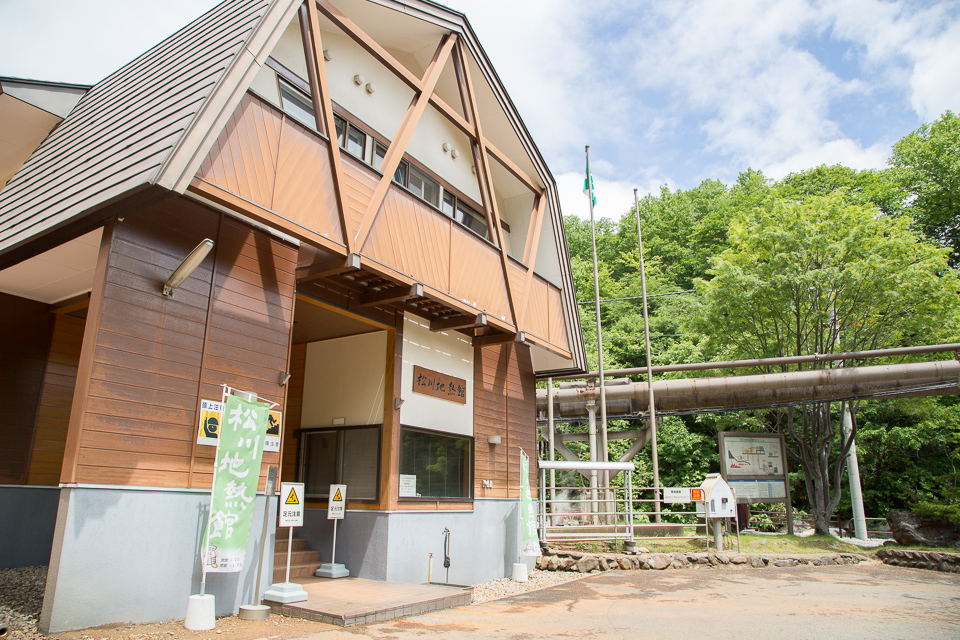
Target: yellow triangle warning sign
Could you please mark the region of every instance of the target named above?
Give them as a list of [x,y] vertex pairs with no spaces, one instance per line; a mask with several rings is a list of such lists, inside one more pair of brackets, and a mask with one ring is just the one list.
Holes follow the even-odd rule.
[[343,501],[340,490],[338,488],[333,499],[333,501],[338,502]]
[[284,504],[292,505],[296,505],[301,504],[295,492],[295,488],[291,488],[290,494]]

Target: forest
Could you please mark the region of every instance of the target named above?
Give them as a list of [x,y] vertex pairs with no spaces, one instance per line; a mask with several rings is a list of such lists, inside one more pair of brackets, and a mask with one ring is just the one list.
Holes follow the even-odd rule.
[[[710,179],[687,191],[664,188],[639,200],[648,291],[653,365],[830,353],[959,342],[960,312],[960,117],[949,111],[894,144],[887,169],[857,170],[840,165],[815,167],[775,181],[749,168],[731,185]],[[889,509],[910,509],[960,519],[957,488],[960,459],[960,400],[954,395],[893,399],[861,399],[853,402],[857,426],[856,443],[867,517],[882,517]],[[663,417],[658,430],[661,486],[698,486],[706,473],[719,471],[717,435],[722,431],[776,431],[784,428],[783,412],[792,411],[809,423],[819,443],[787,438],[788,449],[797,454],[804,445],[820,446],[825,462],[835,468],[842,445],[839,426],[841,404]],[[646,366],[636,210],[631,206],[619,220],[603,219],[596,222],[600,299],[635,298],[601,303],[605,369]],[[598,369],[590,222],[570,214],[564,218],[590,369]],[[790,481],[794,507],[808,513],[827,512],[849,518],[851,509],[845,472],[840,490],[830,478],[791,459]],[[635,457],[634,486],[652,486],[650,446]],[[667,374],[674,377],[713,376],[771,372],[770,368]],[[788,370],[907,361],[897,358],[794,366]],[[611,461],[629,446],[626,440],[610,440]],[[610,431],[640,428],[627,420],[612,420]],[[913,356],[914,360],[948,359],[956,353]],[[584,431],[584,424],[559,424],[559,430]],[[812,482],[811,475],[826,477],[828,486]]]

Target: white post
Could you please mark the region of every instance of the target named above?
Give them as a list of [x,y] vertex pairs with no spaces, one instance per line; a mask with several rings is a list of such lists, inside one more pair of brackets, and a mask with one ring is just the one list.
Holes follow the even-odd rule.
[[[850,488],[855,534],[855,538],[863,540],[868,539],[868,535],[863,504],[857,453],[855,441],[853,442],[847,457],[847,469]],[[844,439],[848,439],[852,431],[852,418],[850,412],[849,403],[844,403],[842,427]]]
[[651,448],[653,470],[655,521],[661,523],[661,510],[657,431],[653,382],[651,348],[649,328],[647,296],[643,247],[637,190],[634,188],[635,204],[635,210],[637,221],[638,245],[641,273],[642,296],[647,372],[649,427],[651,435]]
[[[593,264],[595,303],[595,316],[598,346],[598,364],[600,395],[601,424],[600,443],[602,449],[596,460],[608,462],[608,446],[606,404],[603,347],[601,319],[599,291],[598,261],[597,256],[594,217],[594,201],[592,175],[589,170],[589,146],[585,147],[587,166],[587,183],[590,212]],[[605,498],[603,511],[606,511],[606,490],[609,486],[609,471],[604,471],[603,476],[604,498]]]
[[286,566],[285,583],[289,584],[292,549],[293,531],[294,527],[290,526],[288,529],[288,549],[287,553]]
[[337,529],[337,525],[338,519],[334,519],[333,534],[333,541],[331,559],[331,565],[336,565],[335,559],[336,545]]
[[[547,383],[548,404],[547,413],[549,426],[548,431],[549,454],[548,458],[549,462],[554,460],[555,442],[554,403],[553,405],[554,393],[552,378],[548,378]],[[556,471],[550,468],[550,489],[551,511],[555,509],[556,499],[555,477]],[[556,524],[554,520],[551,512],[550,525]]]
[[[596,403],[592,401],[586,405],[588,412],[590,462],[597,462],[597,452],[596,447],[597,443],[596,418]],[[597,514],[598,484],[597,470],[594,468],[590,470],[590,477],[591,499],[590,507],[591,514]]]

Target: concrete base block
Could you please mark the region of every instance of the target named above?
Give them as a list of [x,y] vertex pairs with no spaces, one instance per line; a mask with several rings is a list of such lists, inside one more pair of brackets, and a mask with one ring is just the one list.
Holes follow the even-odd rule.
[[284,582],[286,583],[274,583],[264,594],[263,599],[269,601],[286,604],[304,601],[308,599],[308,595],[301,585],[294,583]]
[[185,628],[189,630],[212,630],[215,626],[215,599],[213,595],[209,594],[203,595],[193,595],[189,596],[186,616],[184,623]]
[[315,573],[316,577],[335,578],[349,577],[350,574],[343,564],[338,563],[334,564],[328,563],[324,563]]
[[238,617],[243,620],[266,620],[269,618],[270,610],[270,605],[241,605],[239,608],[239,612]]

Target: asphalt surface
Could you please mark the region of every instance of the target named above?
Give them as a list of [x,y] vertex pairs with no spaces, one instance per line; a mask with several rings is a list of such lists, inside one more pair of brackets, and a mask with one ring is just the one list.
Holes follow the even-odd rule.
[[363,638],[386,640],[406,640],[442,637],[446,639],[522,639],[556,637],[566,638],[697,639],[724,637],[787,639],[960,639],[960,575],[879,565],[859,566],[774,568],[746,570],[723,569],[611,572],[497,601],[379,624],[327,631],[311,636],[316,639]]

